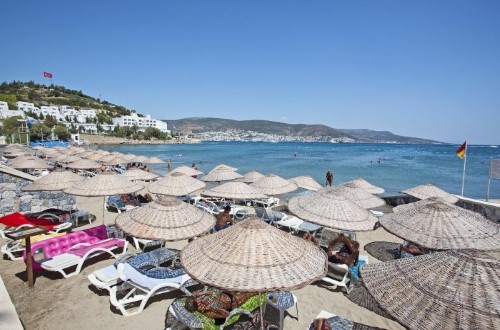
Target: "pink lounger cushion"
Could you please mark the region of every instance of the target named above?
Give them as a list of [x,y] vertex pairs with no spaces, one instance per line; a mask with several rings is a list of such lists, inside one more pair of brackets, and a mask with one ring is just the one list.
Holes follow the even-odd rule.
[[79,247],[73,248],[71,248],[68,252],[68,253],[82,257],[87,253],[92,250],[97,248],[108,249],[115,247],[123,247],[125,243],[125,241],[121,239],[112,238],[100,242],[89,245],[83,245]]
[[[31,249],[35,255],[38,252],[43,252],[43,260],[47,260],[59,255],[70,252],[70,249],[78,244],[87,243],[91,245],[90,249],[96,246],[104,240],[97,238],[100,237],[107,237],[107,230],[105,225],[102,225],[92,228],[92,234],[96,235],[93,236],[84,230],[74,232],[61,236],[37,242],[31,245]],[[38,262],[33,259],[33,271],[39,271],[43,270],[39,262]],[[115,241],[120,241],[121,246],[124,246],[124,240],[117,239],[113,239],[112,243],[104,243],[107,244],[111,244],[111,247],[118,243]],[[87,249],[86,245],[81,247],[76,247],[74,255],[79,255],[78,248]],[[23,258],[26,263],[26,252],[23,253]],[[105,242],[108,242],[106,238]],[[86,253],[85,251],[82,256]]]

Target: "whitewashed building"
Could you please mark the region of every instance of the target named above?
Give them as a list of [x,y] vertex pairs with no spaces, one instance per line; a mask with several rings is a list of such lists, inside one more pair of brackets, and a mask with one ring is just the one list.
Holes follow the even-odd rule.
[[0,120],[2,120],[9,117],[16,116],[20,116],[25,119],[25,115],[24,111],[20,110],[0,110]]
[[9,110],[9,108],[8,103],[4,101],[0,101],[0,110]]
[[34,103],[25,102],[21,101],[17,101],[16,104],[16,105],[19,111],[20,110],[27,111],[36,112],[37,109],[39,109],[35,107]]
[[59,121],[59,120],[63,121],[64,119],[64,118],[61,114],[58,106],[43,106],[40,108],[40,112],[45,118],[48,114],[49,115],[53,117],[57,120]]
[[130,114],[132,115],[117,117],[119,118],[113,118],[113,124],[121,126],[121,127],[126,126],[130,127],[137,126],[140,131],[144,131],[147,127],[153,127],[158,129],[164,133],[169,133],[167,123],[156,119],[151,118],[151,116],[147,115],[144,117],[140,117],[135,113]]
[[83,121],[84,123],[87,118],[91,118],[92,119],[97,117],[96,111],[93,109],[81,109],[80,112],[83,118]]

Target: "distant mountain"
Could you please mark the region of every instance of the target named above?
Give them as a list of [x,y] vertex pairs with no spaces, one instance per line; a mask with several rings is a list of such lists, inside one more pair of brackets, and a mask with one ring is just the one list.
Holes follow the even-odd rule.
[[325,125],[286,124],[286,123],[263,120],[245,120],[241,121],[226,119],[203,117],[195,117],[176,120],[165,120],[168,124],[170,128],[177,132],[186,133],[221,132],[225,132],[233,130],[252,131],[269,134],[306,137],[306,136],[317,137],[322,136],[334,138],[343,137],[350,137],[349,135],[338,130]]
[[437,141],[426,139],[396,135],[388,131],[377,131],[365,129],[339,129],[339,131],[351,136],[360,142],[366,142],[375,143],[379,142],[384,143],[398,143],[421,144],[431,144],[442,143]]
[[227,119],[204,117],[195,117],[175,120],[165,120],[173,131],[180,133],[191,133],[196,134],[208,132],[225,132],[237,130],[242,131],[251,131],[268,134],[303,137],[325,137],[325,141],[331,138],[335,139],[342,138],[349,141],[375,143],[412,143],[419,144],[440,143],[436,141],[411,137],[399,136],[387,131],[375,131],[364,129],[337,129],[324,125],[289,124],[285,123],[263,120],[246,120],[240,121]]

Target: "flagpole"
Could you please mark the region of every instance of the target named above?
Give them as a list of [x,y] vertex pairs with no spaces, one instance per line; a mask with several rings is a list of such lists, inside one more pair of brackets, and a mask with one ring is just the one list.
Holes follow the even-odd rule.
[[464,157],[463,175],[462,178],[462,186],[461,195],[463,198],[464,194],[464,189],[465,171],[466,167],[467,151],[467,143],[465,144]]

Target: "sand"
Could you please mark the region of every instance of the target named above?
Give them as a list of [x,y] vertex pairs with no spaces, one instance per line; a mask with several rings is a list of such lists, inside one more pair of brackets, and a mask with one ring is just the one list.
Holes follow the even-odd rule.
[[[110,305],[108,291],[97,291],[90,283],[86,277],[95,270],[112,264],[114,260],[103,256],[86,263],[80,274],[67,279],[56,273],[46,273],[37,275],[34,289],[27,288],[25,273],[25,264],[21,261],[0,260],[0,274],[11,297],[23,326],[28,329],[164,329],[166,312],[173,299],[180,296],[179,291],[163,295],[151,300],[143,312],[137,315],[126,317]],[[382,317],[349,301],[338,287],[319,282],[293,292],[298,299],[298,312],[294,306],[285,313],[284,329],[305,329],[320,311],[324,310],[353,321],[388,329],[405,329],[398,323]],[[98,197],[77,197],[77,206],[96,215],[97,219],[92,225],[86,224],[80,227],[81,229],[101,224],[103,220],[103,199]],[[363,248],[368,242],[381,241],[402,242],[400,239],[387,232],[382,227],[374,231],[358,233],[357,238]],[[117,214],[104,211],[104,223],[113,224]],[[186,245],[187,241],[167,243],[167,247],[181,249]],[[278,319],[278,313],[269,305],[266,314],[273,319]],[[369,255],[369,263],[380,262]],[[136,250],[129,244],[129,252]],[[0,239],[0,244],[5,244],[4,240]],[[363,249],[362,254],[368,255]]]

